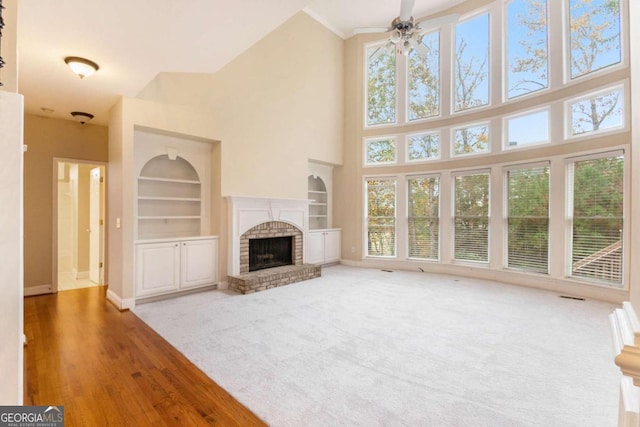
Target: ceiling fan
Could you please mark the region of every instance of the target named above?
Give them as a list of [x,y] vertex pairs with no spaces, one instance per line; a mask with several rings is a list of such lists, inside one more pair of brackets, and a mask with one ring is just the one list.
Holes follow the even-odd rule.
[[459,14],[452,14],[432,19],[429,19],[416,23],[412,15],[415,0],[401,0],[400,15],[394,19],[389,27],[374,27],[356,28],[353,34],[372,33],[381,33],[390,32],[389,41],[386,46],[387,50],[395,49],[397,53],[407,55],[414,48],[418,54],[425,56],[428,52],[427,48],[421,42],[423,31],[446,24],[456,22],[459,18]]

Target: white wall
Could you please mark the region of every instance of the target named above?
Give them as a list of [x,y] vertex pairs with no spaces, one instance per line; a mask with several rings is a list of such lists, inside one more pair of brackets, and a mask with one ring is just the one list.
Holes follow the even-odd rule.
[[23,400],[23,232],[22,224],[23,212],[22,185],[23,163],[23,97],[18,94],[0,91],[0,154],[0,203],[3,207],[0,211],[0,305],[0,405],[21,405]]

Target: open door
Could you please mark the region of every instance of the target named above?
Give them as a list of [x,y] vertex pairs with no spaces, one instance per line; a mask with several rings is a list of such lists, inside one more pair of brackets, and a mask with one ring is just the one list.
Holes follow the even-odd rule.
[[102,167],[96,167],[90,170],[89,231],[89,280],[97,284],[101,284],[104,282],[103,267],[103,250],[102,243],[104,234],[103,229],[104,227],[102,215],[102,199],[103,193],[102,189],[104,178],[103,179]]

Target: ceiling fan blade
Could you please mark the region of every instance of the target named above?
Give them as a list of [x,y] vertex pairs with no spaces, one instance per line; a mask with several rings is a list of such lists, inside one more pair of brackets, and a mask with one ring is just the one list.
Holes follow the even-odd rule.
[[451,14],[443,16],[437,18],[429,19],[422,21],[417,24],[421,30],[426,30],[438,27],[446,24],[455,23],[459,21],[460,15],[458,14]]
[[401,2],[400,13],[399,17],[401,21],[406,21],[410,20],[415,2],[415,0],[402,0]]
[[390,31],[390,29],[386,27],[363,27],[359,28],[355,28],[353,31],[354,34],[358,34],[377,33],[382,33]]

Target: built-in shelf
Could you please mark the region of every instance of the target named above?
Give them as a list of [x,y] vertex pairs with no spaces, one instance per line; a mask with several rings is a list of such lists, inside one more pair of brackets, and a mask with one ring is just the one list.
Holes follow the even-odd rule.
[[138,178],[137,210],[138,226],[138,239],[146,239],[197,236],[201,234],[202,206],[202,186],[195,168],[186,160],[179,157],[173,160],[169,159],[167,155],[161,155],[149,159],[142,169]]
[[327,189],[323,180],[318,176],[309,175],[308,180],[308,199],[312,201],[309,205],[309,223],[310,229],[325,229],[328,225],[328,216]]

